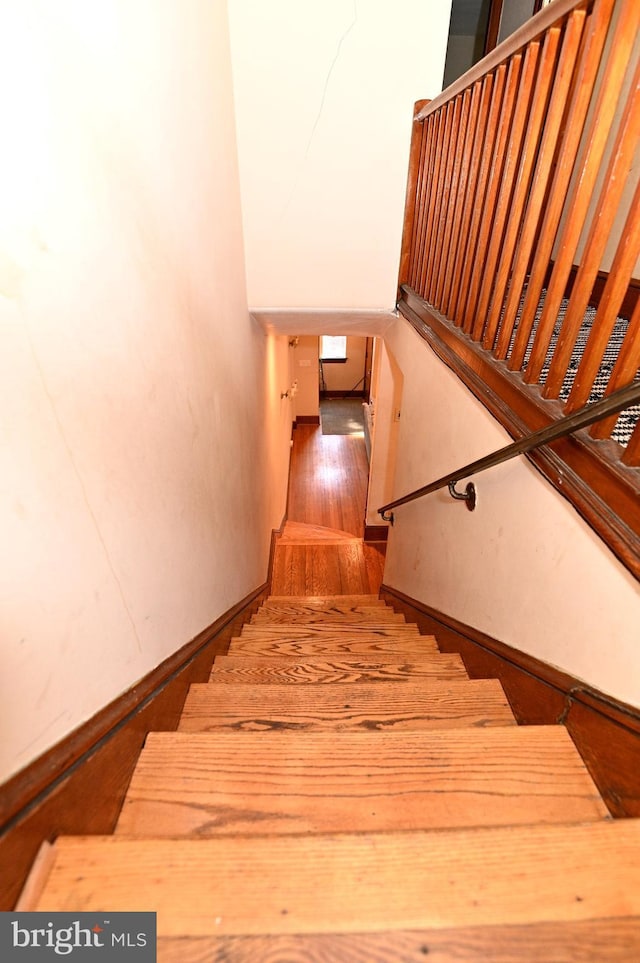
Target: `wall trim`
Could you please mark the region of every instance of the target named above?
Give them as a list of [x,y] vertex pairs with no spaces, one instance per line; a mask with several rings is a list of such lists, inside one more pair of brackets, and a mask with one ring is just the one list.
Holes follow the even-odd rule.
[[354,390],[329,389],[325,390],[320,390],[320,400],[336,398],[366,398],[366,393],[362,390]]
[[0,862],[5,868],[0,881],[0,910],[11,909],[41,842],[59,834],[110,833],[115,824],[130,777],[148,731],[160,729],[173,730],[176,726],[190,682],[207,680],[213,657],[226,651],[231,638],[256,608],[268,590],[268,583],[264,583],[227,611],[189,642],[166,659],[136,684],[2,785],[0,804]]
[[383,583],[379,595],[423,630],[435,634],[442,652],[460,652],[471,678],[498,677],[502,683],[518,722],[522,724],[565,724],[568,729],[612,815],[617,816],[640,816],[640,768],[637,763],[640,746],[640,709],[617,700],[565,672],[450,616]]
[[298,424],[305,424],[320,425],[320,418],[319,414],[317,415],[297,415],[293,427],[296,428]]

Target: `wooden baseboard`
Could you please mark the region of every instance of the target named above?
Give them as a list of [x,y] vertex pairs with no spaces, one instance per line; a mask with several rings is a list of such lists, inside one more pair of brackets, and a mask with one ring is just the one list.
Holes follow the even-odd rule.
[[345,398],[360,398],[364,400],[366,396],[365,392],[358,390],[328,390],[320,392],[320,399]]
[[320,425],[320,418],[319,414],[317,415],[301,415],[297,416],[294,425],[294,429],[299,424],[305,424]]
[[386,542],[388,538],[389,527],[386,525],[365,525],[364,534],[364,542]]
[[62,834],[107,834],[113,831],[131,775],[147,733],[153,730],[172,730],[176,728],[189,684],[208,680],[214,655],[227,652],[229,641],[259,604],[268,589],[265,583],[228,611],[129,690],[2,786],[0,800],[0,910],[12,910],[41,843]]
[[568,729],[612,815],[619,817],[640,815],[640,711],[587,686],[576,678],[400,592],[383,583],[380,595],[409,620],[417,623],[424,634],[435,634],[442,652],[456,652],[461,655],[471,678],[499,677],[519,724],[566,724]]

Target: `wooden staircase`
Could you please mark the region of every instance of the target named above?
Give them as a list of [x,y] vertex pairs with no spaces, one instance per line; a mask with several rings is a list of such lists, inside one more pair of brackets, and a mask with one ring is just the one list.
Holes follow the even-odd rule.
[[158,924],[158,960],[185,963],[296,961],[363,963],[429,960],[444,961],[627,961],[640,959],[640,826],[637,820],[612,820],[564,726],[518,727],[498,681],[469,679],[459,656],[441,654],[433,637],[424,636],[374,596],[339,596],[331,598],[270,598],[231,643],[228,655],[216,658],[209,683],[191,686],[177,732],[151,732],[141,753],[114,835],[106,837],[63,837],[41,851],[18,906],[24,910],[155,910]]

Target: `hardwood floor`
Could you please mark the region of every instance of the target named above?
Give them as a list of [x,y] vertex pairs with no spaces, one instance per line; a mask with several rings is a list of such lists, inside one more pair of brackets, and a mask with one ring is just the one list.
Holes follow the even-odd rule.
[[293,434],[293,443],[288,513],[288,521],[315,525],[337,530],[362,539],[364,532],[364,521],[369,468],[363,438],[351,435],[323,435],[319,425],[298,425]]
[[301,424],[294,430],[287,525],[276,546],[272,579],[272,594],[295,596],[308,595],[377,594],[382,580],[385,551],[384,543],[363,543],[368,475],[368,464],[364,440],[358,436],[323,435],[320,426]]

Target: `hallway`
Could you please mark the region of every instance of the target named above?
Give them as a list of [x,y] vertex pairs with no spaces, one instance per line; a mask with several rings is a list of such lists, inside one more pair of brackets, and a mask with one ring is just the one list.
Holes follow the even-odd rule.
[[368,473],[368,462],[363,438],[355,435],[323,435],[320,425],[301,424],[294,430],[291,462],[287,522],[276,546],[271,593],[282,595],[378,594],[384,566],[385,543],[363,543]]

